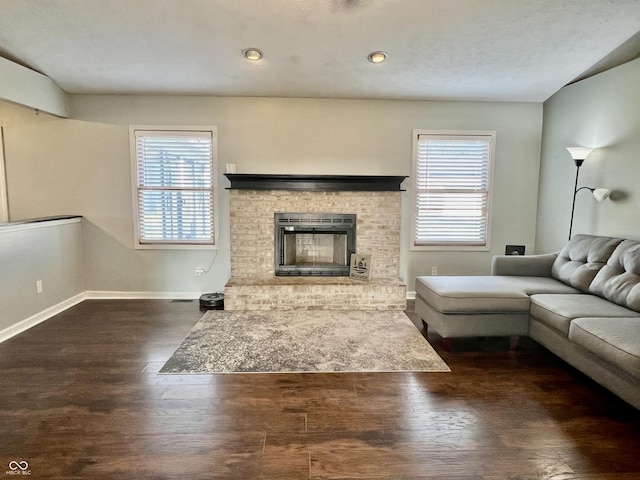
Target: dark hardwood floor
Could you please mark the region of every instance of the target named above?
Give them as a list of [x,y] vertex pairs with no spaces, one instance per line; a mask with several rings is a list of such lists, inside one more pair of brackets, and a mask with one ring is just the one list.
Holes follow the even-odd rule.
[[523,339],[517,351],[508,351],[508,338],[456,341],[453,353],[440,350],[437,337],[428,338],[451,368],[452,373],[164,375],[156,373],[202,314],[196,302],[142,301],[87,301],[0,345],[0,475],[21,472],[14,462],[27,462],[32,479],[350,479],[531,480],[535,479],[640,480],[640,413],[615,397],[529,339]]

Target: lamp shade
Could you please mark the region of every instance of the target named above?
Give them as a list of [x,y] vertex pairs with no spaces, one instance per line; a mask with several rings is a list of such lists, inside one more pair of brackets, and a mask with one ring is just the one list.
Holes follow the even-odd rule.
[[567,147],[567,148],[573,160],[583,160],[587,158],[587,156],[595,149],[584,147]]
[[601,202],[609,197],[611,193],[611,190],[604,188],[596,188],[598,189],[594,189],[592,193],[595,199],[599,202]]

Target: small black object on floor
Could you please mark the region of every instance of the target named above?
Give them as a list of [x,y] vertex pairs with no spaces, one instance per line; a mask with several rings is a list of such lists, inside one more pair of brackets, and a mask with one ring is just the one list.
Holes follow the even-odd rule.
[[220,310],[224,310],[224,292],[215,292],[201,295],[199,301],[201,307],[208,309]]

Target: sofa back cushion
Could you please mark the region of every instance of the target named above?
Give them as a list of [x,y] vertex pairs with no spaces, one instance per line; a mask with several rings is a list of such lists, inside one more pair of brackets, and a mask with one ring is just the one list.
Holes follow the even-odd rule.
[[584,292],[588,292],[593,279],[610,258],[616,248],[623,240],[616,238],[579,234],[574,237],[562,248],[552,266],[552,277]]
[[605,298],[610,301],[640,312],[640,241],[632,240],[624,240],[614,251],[612,255],[595,277],[590,287],[590,292]]

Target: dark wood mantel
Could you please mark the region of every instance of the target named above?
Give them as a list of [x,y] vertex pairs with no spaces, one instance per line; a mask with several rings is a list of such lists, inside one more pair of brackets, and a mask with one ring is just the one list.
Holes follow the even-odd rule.
[[403,191],[401,185],[406,176],[349,175],[297,175],[275,174],[236,174],[224,173],[231,183],[229,189],[264,190],[326,191]]

